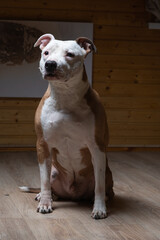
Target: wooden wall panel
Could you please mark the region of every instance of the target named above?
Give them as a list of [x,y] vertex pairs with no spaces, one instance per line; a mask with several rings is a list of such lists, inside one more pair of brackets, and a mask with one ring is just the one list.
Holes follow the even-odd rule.
[[[160,146],[160,46],[159,42],[160,36],[160,30],[149,30],[147,25],[148,15],[145,11],[145,0],[99,0],[83,0],[79,2],[72,0],[66,1],[32,0],[7,0],[5,1],[0,1],[0,19],[7,19],[31,20],[62,21],[69,21],[94,22],[94,42],[98,50],[96,55],[94,55],[93,86],[99,93],[106,110],[108,117],[110,137],[110,145],[123,146]],[[0,146],[35,146],[36,139],[34,129],[34,113],[40,99],[0,99]]]
[[103,97],[107,95],[108,96],[120,96],[120,97],[124,96],[137,98],[135,97],[159,97],[160,89],[160,85],[156,84],[152,85],[152,84],[145,85],[147,84],[139,85],[141,84],[128,84],[118,83],[120,84],[114,83],[109,83],[97,82],[93,84],[94,88],[97,89],[98,93]]
[[34,127],[34,120],[35,110],[38,105],[39,101],[39,99],[15,99],[17,98],[6,99],[2,98],[1,100],[0,98],[0,146],[35,146],[36,139]]
[[159,68],[160,56],[146,56],[138,55],[140,56],[130,55],[107,55],[104,54],[100,55],[96,55],[94,58],[95,66],[98,68],[102,69],[102,70],[107,68],[112,69],[135,69],[133,70],[141,69],[145,70],[150,69],[150,71],[155,70],[159,70]]
[[[94,28],[95,34],[95,40],[113,40],[136,41],[141,41],[155,43],[157,40],[159,43],[160,35],[160,31],[152,30],[148,30],[147,25],[147,18],[145,21],[145,18],[144,14],[141,14],[141,18],[142,17],[144,22],[139,21],[138,23],[136,18],[137,16],[135,13],[135,20],[132,24],[132,21],[128,21],[128,24],[124,25],[123,22],[117,24],[112,21],[108,24],[107,22],[107,25],[102,25],[96,24]],[[134,22],[134,26],[133,24]]]
[[139,97],[135,96],[137,97],[115,96],[110,97],[106,96],[108,97],[101,97],[102,101],[103,104],[108,111],[111,109],[115,110],[124,109],[131,110],[133,109],[143,111],[143,110],[147,110],[151,112],[153,111],[156,112],[160,112],[160,104],[159,97]]
[[126,83],[131,84],[129,83],[140,84],[159,84],[160,74],[160,70],[152,71],[148,69],[145,70],[145,71],[142,69],[109,69],[105,68],[102,72],[102,69],[94,69],[94,74],[93,76],[94,82],[98,82],[115,83]]
[[5,1],[1,1],[0,3],[0,7],[3,8],[18,8],[16,9],[23,8],[29,8],[33,9],[38,8],[39,10],[42,9],[53,9],[60,10],[64,9],[69,11],[72,10],[77,11],[75,10],[92,11],[97,11],[128,12],[142,12],[144,9],[144,1],[134,0],[123,0],[118,4],[117,0],[108,1],[104,0],[96,1],[98,0],[87,0],[81,0],[81,2],[73,0],[63,1],[58,1],[44,0],[46,1],[38,0],[16,0],[18,1],[12,0],[9,0]]
[[160,45],[158,41],[153,43],[148,41],[138,41],[116,40],[109,40],[103,39],[105,40],[95,40],[95,44],[98,50],[98,54],[113,55],[124,55],[143,56],[159,56],[160,50]]

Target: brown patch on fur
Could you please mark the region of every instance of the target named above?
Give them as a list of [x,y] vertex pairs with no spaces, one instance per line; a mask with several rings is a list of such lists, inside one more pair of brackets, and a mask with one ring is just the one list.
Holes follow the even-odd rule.
[[80,37],[76,39],[76,41],[80,46],[80,47],[85,49],[86,53],[85,58],[88,54],[89,53],[93,51],[96,52],[96,48],[92,41],[89,39],[84,37]]
[[106,152],[106,148],[108,144],[108,127],[107,123],[106,114],[103,106],[100,100],[98,93],[94,90],[90,88],[89,88],[85,96],[85,98],[93,113],[95,118],[95,140],[99,148],[102,152]]
[[40,117],[41,119],[41,114],[42,108],[46,99],[50,96],[50,88],[49,86],[46,92],[40,102],[38,107],[36,111],[35,118],[35,129],[37,136],[37,142],[36,146],[37,150],[37,154],[39,163],[43,163],[45,159],[49,157],[50,153],[49,152],[48,146],[44,139],[43,134],[42,125],[41,127],[41,122]]
[[59,152],[56,148],[53,148],[52,151],[52,163],[54,167],[54,168],[58,170],[58,172],[62,173],[66,173],[66,172],[65,168],[62,167],[60,163],[59,163],[57,159],[57,154],[58,156]]
[[81,151],[80,152],[82,157],[82,162],[85,166],[86,164],[86,167],[79,171],[79,175],[81,176],[85,176],[91,173],[93,173],[94,169],[93,171],[93,167],[91,159],[91,157],[92,159],[91,154],[88,148],[83,148],[79,150]]
[[[81,151],[80,152],[82,157],[82,163],[86,165],[86,168],[83,169],[79,171],[79,175],[84,177],[86,179],[87,183],[90,178],[87,177],[90,176],[94,176],[94,171],[92,163],[92,157],[90,152],[88,148],[83,148],[79,150]],[[114,196],[113,188],[113,184],[112,173],[108,165],[108,160],[106,156],[106,174],[105,179],[106,191],[106,195],[110,201],[111,200],[112,200]]]
[[114,196],[113,186],[113,182],[112,173],[108,165],[108,160],[106,156],[106,175],[105,179],[106,185],[106,196],[107,196],[109,201],[113,200]]
[[87,82],[88,80],[88,78],[86,72],[85,67],[82,68],[84,68],[83,73],[82,81]]

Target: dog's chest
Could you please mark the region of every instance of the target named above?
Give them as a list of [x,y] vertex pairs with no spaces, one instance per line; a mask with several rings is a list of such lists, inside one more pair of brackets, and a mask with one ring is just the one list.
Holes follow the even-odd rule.
[[89,109],[85,104],[80,107],[76,107],[78,108],[72,112],[62,111],[56,111],[54,107],[54,102],[52,99],[48,98],[45,103],[42,109],[41,117],[41,121],[43,132],[44,138],[50,149],[56,149],[58,152],[57,156],[57,160],[62,167],[67,170],[68,173],[70,173],[70,179],[73,180],[73,172],[77,172],[86,167],[82,162],[82,157],[81,150],[86,148],[86,142],[87,136],[92,128],[93,123],[93,119]]
[[[67,111],[61,110],[59,111],[55,110],[54,105],[54,100],[50,98],[48,98],[45,102],[45,103],[42,109],[41,117],[41,121],[44,137],[47,143],[52,147],[56,147],[60,148],[63,145],[67,146],[71,146],[72,144],[77,145],[80,147],[84,144],[83,143],[82,141],[89,124],[89,119],[93,117],[92,116],[88,107],[84,104],[84,106],[79,107],[74,111]],[[92,124],[92,120],[90,120],[90,127]]]

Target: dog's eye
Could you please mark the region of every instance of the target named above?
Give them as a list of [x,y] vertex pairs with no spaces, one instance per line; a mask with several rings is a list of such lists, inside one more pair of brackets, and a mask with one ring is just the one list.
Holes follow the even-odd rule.
[[50,52],[46,51],[45,50],[44,55],[48,56],[46,55],[49,55],[49,53]]
[[76,57],[75,56],[73,53],[69,52],[67,52],[66,56],[72,58]]

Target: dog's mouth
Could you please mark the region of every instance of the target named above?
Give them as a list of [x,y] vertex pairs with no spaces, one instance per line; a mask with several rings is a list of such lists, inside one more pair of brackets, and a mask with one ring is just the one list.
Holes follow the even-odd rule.
[[47,73],[44,75],[44,79],[49,80],[58,80],[59,78],[57,74],[55,73]]
[[49,77],[55,77],[55,74],[51,73],[47,74],[44,76]]
[[47,73],[47,71],[44,75],[44,79],[50,81],[56,81],[56,80],[60,82],[64,82],[67,81],[65,76],[64,78],[64,76],[61,72],[57,71],[55,71],[53,72]]

